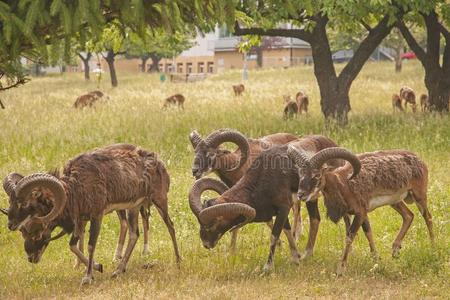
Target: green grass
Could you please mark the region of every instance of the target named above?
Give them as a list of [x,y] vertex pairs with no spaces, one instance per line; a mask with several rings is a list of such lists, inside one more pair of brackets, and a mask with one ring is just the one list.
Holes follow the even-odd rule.
[[[1,95],[8,109],[0,111],[0,179],[12,171],[24,174],[60,167],[77,154],[102,146],[119,142],[133,143],[158,153],[172,175],[169,207],[183,259],[181,269],[177,269],[168,232],[158,214],[153,210],[151,225],[151,256],[141,256],[142,238],[138,243],[126,273],[115,281],[109,278],[114,266],[112,258],[118,234],[118,223],[115,214],[108,215],[104,220],[95,258],[104,264],[106,273],[96,274],[93,286],[82,288],[78,287],[84,270],[71,268],[75,257],[69,251],[67,237],[51,243],[39,264],[33,265],[27,262],[20,233],[8,231],[5,217],[0,216],[0,299],[42,297],[92,297],[123,298],[140,297],[165,299],[180,298],[295,298],[324,296],[360,298],[367,297],[430,297],[447,298],[450,274],[450,207],[450,121],[448,116],[424,114],[392,114],[391,97],[404,84],[413,87],[418,94],[425,92],[420,64],[408,62],[401,74],[394,74],[392,64],[369,63],[352,87],[351,94],[352,109],[349,126],[325,128],[320,111],[318,90],[311,67],[252,71],[243,98],[235,99],[230,85],[240,82],[240,73],[236,71],[214,76],[202,82],[187,84],[160,83],[157,76],[119,74],[120,87],[110,89],[106,77],[102,88],[111,98],[110,102],[82,111],[73,110],[72,105],[78,95],[95,88],[94,83],[84,83],[81,74],[67,74],[62,76],[34,79],[31,83]],[[189,210],[187,195],[193,180],[190,170],[193,154],[188,138],[189,131],[196,129],[203,135],[222,127],[236,128],[251,138],[277,132],[289,132],[301,135],[316,133],[329,136],[339,144],[357,153],[382,149],[404,148],[416,152],[428,164],[430,172],[428,194],[437,242],[436,247],[432,248],[427,236],[425,224],[416,207],[410,206],[416,217],[404,241],[400,259],[390,258],[391,245],[401,225],[401,217],[390,207],[379,208],[370,215],[376,243],[381,257],[380,261],[372,261],[364,234],[360,233],[355,241],[346,275],[337,279],[333,275],[343,247],[344,224],[335,225],[325,217],[325,211],[321,203],[322,220],[314,257],[296,266],[290,264],[287,242],[277,251],[274,272],[264,277],[260,276],[262,266],[267,258],[269,245],[269,230],[261,224],[248,224],[239,234],[237,254],[228,254],[229,235],[224,236],[215,249],[208,251],[201,246],[196,219]],[[300,89],[308,91],[311,101],[310,114],[288,122],[282,120],[283,94],[294,94]],[[163,98],[179,91],[186,96],[185,111],[161,111]],[[302,209],[305,231],[299,242],[299,249],[305,248],[308,224],[307,211]],[[0,206],[8,207],[6,194],[0,191]],[[157,263],[153,269],[143,269],[142,265],[148,261]]]

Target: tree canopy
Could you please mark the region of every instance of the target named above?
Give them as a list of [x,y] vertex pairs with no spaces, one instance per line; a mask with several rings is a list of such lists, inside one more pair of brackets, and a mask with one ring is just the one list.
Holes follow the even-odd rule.
[[[227,23],[232,26],[234,18],[234,8],[235,2],[231,0],[215,0],[211,1],[191,0],[154,0],[150,1],[136,0],[109,0],[105,1],[73,0],[9,0],[0,2],[0,77],[8,77],[9,86],[20,85],[26,81],[25,74],[20,62],[22,57],[35,61],[46,61],[49,55],[48,45],[64,42],[64,47],[68,53],[74,41],[86,41],[86,32],[97,38],[101,36],[106,25],[112,22],[117,22],[144,36],[148,27],[155,29],[161,29],[171,32],[188,27],[192,28],[197,27],[205,31],[212,30],[217,23]],[[2,85],[1,89],[8,88]]]

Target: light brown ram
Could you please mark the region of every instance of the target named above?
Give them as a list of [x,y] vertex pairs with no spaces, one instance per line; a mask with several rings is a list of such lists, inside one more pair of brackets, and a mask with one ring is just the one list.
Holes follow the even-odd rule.
[[[295,161],[299,169],[298,197],[307,201],[316,197],[320,191],[323,195],[328,216],[335,223],[347,215],[354,215],[353,221],[347,230],[344,252],[336,273],[340,275],[344,272],[353,240],[361,226],[368,240],[371,251],[377,253],[372,236],[368,213],[381,206],[389,205],[403,217],[403,224],[392,246],[393,250],[392,255],[397,257],[403,239],[412,222],[414,215],[408,208],[405,203],[415,203],[425,220],[431,241],[434,241],[431,215],[427,206],[427,192],[428,174],[427,165],[413,153],[403,150],[396,150],[380,151],[355,155],[343,148],[334,148],[324,149],[311,157],[300,149],[290,146],[288,153]],[[348,162],[342,167],[335,169],[328,167],[328,162],[334,159],[342,159]]]
[[[117,144],[80,155],[67,163],[62,174],[36,173],[25,177],[13,172],[5,178],[3,186],[9,197],[8,226],[10,230],[20,230],[25,240],[25,248],[30,262],[38,263],[49,242],[55,238],[50,237],[55,227],[61,227],[64,233],[71,233],[71,238],[69,243],[71,251],[87,266],[86,274],[82,280],[82,285],[93,281],[93,270],[102,271],[102,265],[94,263],[94,254],[103,216],[113,211],[126,210],[129,227],[129,235],[128,244],[123,257],[113,274],[115,276],[123,273],[139,236],[138,217],[140,208],[155,205],[166,225],[172,239],[176,260],[180,260],[173,224],[168,213],[167,195],[169,188],[170,178],[163,164],[154,153],[129,144]],[[86,219],[90,221],[90,235],[88,245],[88,259],[83,255],[76,246],[83,231]]]

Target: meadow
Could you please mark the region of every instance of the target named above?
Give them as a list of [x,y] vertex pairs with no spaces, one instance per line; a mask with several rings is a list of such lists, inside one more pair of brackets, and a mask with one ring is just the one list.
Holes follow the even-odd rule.
[[[124,275],[116,279],[109,278],[116,264],[112,260],[119,229],[117,217],[114,213],[104,218],[95,259],[103,264],[106,272],[94,274],[95,280],[91,286],[79,288],[84,269],[73,269],[74,257],[68,247],[68,236],[52,242],[37,265],[28,264],[20,232],[8,232],[6,216],[0,216],[0,299],[25,298],[81,298],[86,297],[176,299],[285,299],[314,297],[381,298],[448,298],[450,271],[450,120],[448,115],[392,113],[391,96],[403,85],[410,85],[419,94],[425,92],[421,66],[416,62],[407,62],[402,73],[394,74],[394,65],[386,63],[368,63],[351,88],[352,109],[347,127],[325,126],[320,110],[318,90],[311,65],[282,69],[250,71],[244,97],[234,98],[231,85],[242,81],[239,70],[216,75],[197,83],[160,83],[158,76],[146,74],[119,74],[119,87],[111,89],[106,75],[100,87],[111,97],[109,101],[81,111],[75,110],[72,106],[77,96],[96,88],[95,82],[85,82],[80,73],[36,78],[26,85],[1,95],[7,110],[0,110],[0,176],[2,180],[10,171],[25,174],[59,168],[76,155],[112,143],[127,142],[157,152],[171,174],[171,187],[169,197],[169,212],[174,223],[183,262],[177,269],[169,235],[158,213],[152,209],[150,236],[150,256],[142,255],[142,235]],[[370,214],[376,245],[380,254],[380,260],[372,259],[365,236],[360,232],[354,243],[346,274],[338,279],[334,273],[343,248],[345,232],[343,223],[336,225],[327,219],[324,207],[320,204],[322,220],[313,257],[296,266],[291,264],[288,246],[284,236],[282,248],[277,250],[274,271],[262,277],[261,270],[268,254],[270,232],[264,224],[252,224],[245,226],[238,237],[237,251],[233,256],[229,252],[230,235],[225,235],[215,249],[209,251],[201,245],[198,223],[189,208],[187,194],[194,180],[191,174],[193,151],[187,136],[195,128],[204,136],[219,128],[235,128],[249,137],[258,137],[277,132],[290,132],[298,135],[323,134],[356,153],[385,149],[403,148],[416,152],[429,166],[428,200],[437,239],[436,247],[431,247],[424,221],[415,206],[409,205],[416,217],[405,239],[399,259],[391,258],[391,245],[401,225],[401,217],[390,207],[380,208]],[[310,113],[293,120],[282,120],[283,94],[294,95],[301,88],[310,95]],[[185,112],[177,109],[161,110],[164,98],[175,93],[182,93],[186,96]],[[303,207],[304,231],[298,243],[300,251],[305,248],[308,226],[307,212]],[[7,195],[1,190],[0,207],[8,207]],[[149,269],[141,268],[148,261],[155,265]]]

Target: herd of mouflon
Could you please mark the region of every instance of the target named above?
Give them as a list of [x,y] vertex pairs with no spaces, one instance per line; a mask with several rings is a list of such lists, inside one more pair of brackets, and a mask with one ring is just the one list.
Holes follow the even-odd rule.
[[[371,253],[377,254],[368,214],[379,207],[390,205],[402,218],[401,228],[392,245],[392,256],[398,256],[405,236],[415,216],[407,204],[415,204],[424,220],[432,243],[434,242],[432,219],[427,204],[428,169],[426,163],[414,153],[407,150],[385,150],[356,154],[327,137],[320,135],[299,136],[288,133],[277,133],[257,138],[250,138],[233,129],[219,129],[204,137],[198,131],[192,131],[189,140],[193,148],[192,170],[187,170],[195,179],[186,199],[176,199],[187,202],[199,225],[201,244],[208,249],[214,248],[226,232],[232,232],[231,249],[235,251],[237,232],[248,223],[266,223],[271,230],[268,257],[263,269],[265,273],[273,269],[275,253],[281,234],[285,235],[289,246],[291,259],[294,264],[312,256],[321,221],[318,203],[323,200],[328,218],[336,224],[343,219],[346,229],[345,245],[336,273],[341,276],[345,270],[353,241],[361,227],[368,242]],[[176,262],[182,263],[175,232],[176,226],[169,217],[168,196],[171,182],[169,172],[158,154],[131,144],[114,144],[81,154],[67,162],[62,171],[24,175],[12,172],[3,180],[3,188],[9,199],[9,207],[0,209],[7,217],[8,230],[20,232],[24,242],[25,252],[30,263],[37,264],[53,240],[69,235],[69,249],[76,256],[77,264],[87,267],[81,284],[91,284],[95,272],[103,272],[103,265],[95,260],[95,251],[104,215],[116,211],[120,226],[119,240],[113,254],[117,265],[111,276],[116,277],[124,273],[139,236],[139,217],[144,221],[144,252],[148,252],[149,209],[154,206],[163,220],[171,238]],[[306,249],[300,253],[296,242],[302,233],[300,207],[306,205],[310,221]],[[308,98],[304,93],[297,93],[295,101],[285,96],[286,102],[299,111],[307,112]],[[86,257],[84,250],[84,232],[89,222],[89,237]],[[217,193],[215,198],[201,200],[205,190]],[[234,152],[222,148],[224,143],[233,143],[238,147]],[[410,99],[410,91],[402,88],[401,99]],[[185,97],[173,97],[170,101],[183,104]],[[127,232],[129,240],[125,246]],[[213,173],[218,177],[206,176]],[[81,99],[79,103],[89,103]]]
[[[285,104],[283,111],[283,119],[287,120],[298,116],[298,114],[307,113],[309,104],[309,97],[304,91],[300,91],[295,95],[295,99],[292,99],[291,95],[283,95],[283,99]],[[399,111],[406,112],[409,105],[414,114],[417,110],[416,95],[413,89],[407,86],[403,86],[398,93],[394,93],[392,96],[392,106],[394,112]],[[110,99],[104,93],[98,90],[96,90],[79,96],[74,103],[74,107],[77,108],[82,109],[86,107],[92,107],[98,100]],[[179,93],[177,93],[166,98],[163,103],[162,109],[165,110],[172,106],[184,110],[185,96]],[[427,112],[430,108],[429,98],[427,94],[421,94],[419,100],[420,107],[422,112]],[[245,90],[245,87],[242,83],[237,85],[232,85],[235,97],[243,96],[242,95]],[[449,104],[450,102],[450,94],[449,96]]]

